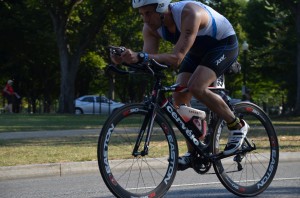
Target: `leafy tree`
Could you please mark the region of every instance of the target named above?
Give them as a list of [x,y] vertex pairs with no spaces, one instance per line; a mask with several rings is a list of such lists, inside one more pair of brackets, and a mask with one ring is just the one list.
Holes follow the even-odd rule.
[[[97,39],[98,47],[102,54],[106,54],[107,62],[110,62],[108,51],[108,46],[124,46],[132,49],[137,51],[141,51],[143,45],[141,32],[142,28],[142,22],[137,10],[131,7],[131,1],[127,1],[123,7],[123,12],[118,14],[114,13],[110,13],[108,17],[109,19],[109,23],[106,23],[103,31],[101,35],[98,35]],[[123,102],[134,101],[140,101],[144,93],[141,93],[145,86],[143,82],[144,78],[140,76],[136,76],[133,78],[127,75],[123,76],[110,73],[106,73],[106,82],[112,83],[107,86],[107,95],[113,98],[113,95]],[[141,91],[141,92],[137,92],[136,90]]]
[[270,1],[260,0],[255,1],[249,1],[246,13],[244,24],[245,29],[247,32],[250,48],[249,58],[251,67],[251,71],[249,74],[251,88],[256,91],[252,94],[256,101],[269,102],[275,98],[277,99],[276,105],[284,105],[283,96],[287,95],[290,106],[294,106],[294,102],[296,85],[295,81],[297,77],[295,71],[296,54],[295,53],[297,50],[295,45],[296,41],[295,28],[293,21],[293,17],[290,11],[279,4],[270,3]]
[[61,77],[59,112],[64,113],[70,113],[74,112],[74,107],[73,103],[75,92],[75,79],[79,68],[81,57],[86,53],[92,42],[103,28],[108,16],[110,12],[122,13],[122,7],[123,1],[118,1],[118,6],[116,6],[116,1],[96,0],[86,0],[88,1],[77,0],[61,1],[63,0],[52,1],[40,0],[42,6],[47,9],[52,20],[60,59]]
[[101,56],[100,56],[95,52],[89,51],[86,55],[81,58],[81,63],[79,66],[79,70],[75,82],[76,96],[80,96],[90,94],[92,93],[97,94],[105,94],[101,92],[101,91],[106,84],[107,87],[107,83],[103,82],[103,77],[104,73],[103,72],[104,68],[106,65],[106,63]]
[[[50,106],[60,93],[60,102],[59,111],[63,113],[73,113],[73,97],[87,94],[104,94],[108,96],[113,96],[113,90],[116,99],[124,102],[133,101],[141,101],[144,95],[149,93],[152,81],[140,75],[134,76],[122,76],[116,75],[111,78],[105,70],[106,63],[110,62],[107,46],[112,45],[117,46],[121,45],[139,52],[142,48],[142,22],[137,10],[131,8],[131,0],[122,1],[92,0],[81,1],[77,0],[28,0],[24,1],[4,0],[0,2],[0,43],[0,80],[4,84],[8,78],[16,79],[15,88],[21,95],[25,97],[35,110],[37,101],[45,100],[45,106]],[[297,76],[295,60],[300,57],[296,44],[299,40],[299,1],[259,0],[241,0],[235,1],[231,0],[217,1],[211,0],[206,2],[230,20],[236,30],[240,43],[247,40],[250,45],[247,84],[254,91],[252,97],[256,103],[268,102],[277,105],[282,96],[286,95],[290,105],[297,104],[295,90],[300,88],[296,83]],[[242,75],[235,76],[226,78],[226,85],[234,97],[241,97]],[[171,51],[173,46],[166,42],[161,42],[160,52],[166,52]],[[168,71],[166,80],[170,84],[174,82],[174,71]]]
[[1,78],[5,81],[9,78],[15,80],[14,87],[17,92],[24,98],[29,100],[23,100],[23,103],[29,103],[35,113],[36,105],[37,100],[43,100],[48,110],[58,92],[56,88],[58,84],[57,79],[58,72],[57,63],[57,54],[55,49],[53,33],[51,35],[51,24],[50,19],[48,20],[47,14],[29,6],[26,2],[12,1],[0,2],[0,16],[1,14],[0,27],[0,40],[1,44],[0,49],[1,54],[0,63],[0,70]]
[[[222,1],[212,0],[205,1],[205,4],[206,3],[228,19],[232,25],[233,26],[238,38],[240,45],[242,44],[245,39],[246,41],[247,36],[245,31],[243,27],[243,21],[246,9],[247,9],[247,1],[245,0],[226,0]],[[240,98],[242,97],[242,75],[240,74],[230,76],[226,76],[226,88],[230,91],[230,95],[233,97]],[[242,58],[241,54],[238,59],[238,61],[242,64],[243,64]],[[244,65],[241,67],[244,68]]]
[[[280,6],[281,9],[287,9],[291,12],[292,20],[291,18],[292,23],[291,27],[295,27],[295,31],[290,33],[292,33],[292,35],[295,35],[295,39],[291,39],[294,41],[294,47],[296,51],[296,56],[297,57],[293,56],[294,59],[293,59],[296,63],[296,70],[292,71],[296,71],[297,81],[296,86],[297,84],[296,90],[297,96],[296,94],[295,107],[295,113],[300,116],[300,0],[269,0],[265,2],[268,2],[273,3]],[[290,35],[287,35],[287,38],[290,38]]]

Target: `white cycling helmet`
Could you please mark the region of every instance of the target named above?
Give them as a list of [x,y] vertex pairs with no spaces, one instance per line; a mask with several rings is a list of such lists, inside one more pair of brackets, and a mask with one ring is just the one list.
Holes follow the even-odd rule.
[[133,8],[140,8],[140,7],[152,4],[158,4],[156,10],[156,12],[161,13],[165,12],[167,9],[171,1],[172,0],[133,0],[132,2]]

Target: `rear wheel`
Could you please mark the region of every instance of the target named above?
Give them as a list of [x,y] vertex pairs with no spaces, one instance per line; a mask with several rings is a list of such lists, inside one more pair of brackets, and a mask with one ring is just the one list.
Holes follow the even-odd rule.
[[[246,102],[242,102],[234,105],[235,112],[237,116],[245,120],[249,124],[250,128],[247,134],[246,140],[243,144],[242,149],[246,150],[247,148],[256,147],[256,149],[249,152],[246,152],[223,159],[219,160],[214,164],[214,168],[217,175],[222,184],[231,192],[239,196],[255,196],[263,192],[271,183],[275,175],[279,160],[279,146],[276,133],[270,120],[266,114],[257,106],[251,103]],[[213,146],[213,153],[216,154],[223,151],[227,142],[228,130],[226,124],[223,120],[219,120],[214,133]]]
[[[157,113],[153,127],[153,131],[150,140],[149,150],[148,154],[133,155],[133,150],[138,136],[141,132],[142,124],[148,112],[145,106],[140,104],[133,104],[124,107],[115,112],[106,122],[101,131],[98,144],[98,161],[99,167],[102,177],[110,191],[117,197],[162,197],[170,187],[176,175],[178,152],[176,138],[172,128],[164,117],[159,113]],[[138,151],[142,151],[144,147],[145,133]]]

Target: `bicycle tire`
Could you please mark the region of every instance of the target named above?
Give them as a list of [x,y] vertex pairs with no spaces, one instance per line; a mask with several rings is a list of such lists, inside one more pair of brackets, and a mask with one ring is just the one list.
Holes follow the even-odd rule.
[[[98,165],[103,179],[106,185],[113,194],[117,197],[162,197],[169,189],[175,177],[177,169],[178,153],[178,148],[175,133],[165,117],[158,111],[153,126],[153,131],[150,142],[148,155],[134,157],[132,154],[137,137],[138,132],[147,113],[147,107],[142,104],[129,104],[119,109],[107,120],[102,129],[99,137],[97,155],[98,153]],[[144,147],[143,140],[140,147]]]
[[[248,197],[255,196],[263,192],[270,184],[275,176],[279,160],[279,146],[277,136],[271,121],[261,108],[254,104],[247,102],[241,102],[234,105],[235,114],[246,121],[249,125],[250,129],[247,134],[247,138],[249,142],[253,141],[257,149],[242,155],[235,155],[224,159],[218,160],[213,164],[216,173],[219,179],[226,189],[238,196]],[[215,128],[213,139],[213,153],[216,154],[223,151],[227,142],[228,130],[224,120],[219,119],[218,123]],[[243,147],[245,148],[247,145],[244,140]],[[240,165],[235,161],[241,160]]]

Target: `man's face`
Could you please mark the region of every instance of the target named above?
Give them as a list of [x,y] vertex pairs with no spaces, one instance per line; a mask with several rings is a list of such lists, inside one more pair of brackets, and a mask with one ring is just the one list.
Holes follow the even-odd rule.
[[139,12],[144,22],[145,23],[153,30],[157,30],[161,25],[160,14],[156,12],[156,6],[152,5],[148,5],[150,6],[144,6],[140,8],[139,7]]

